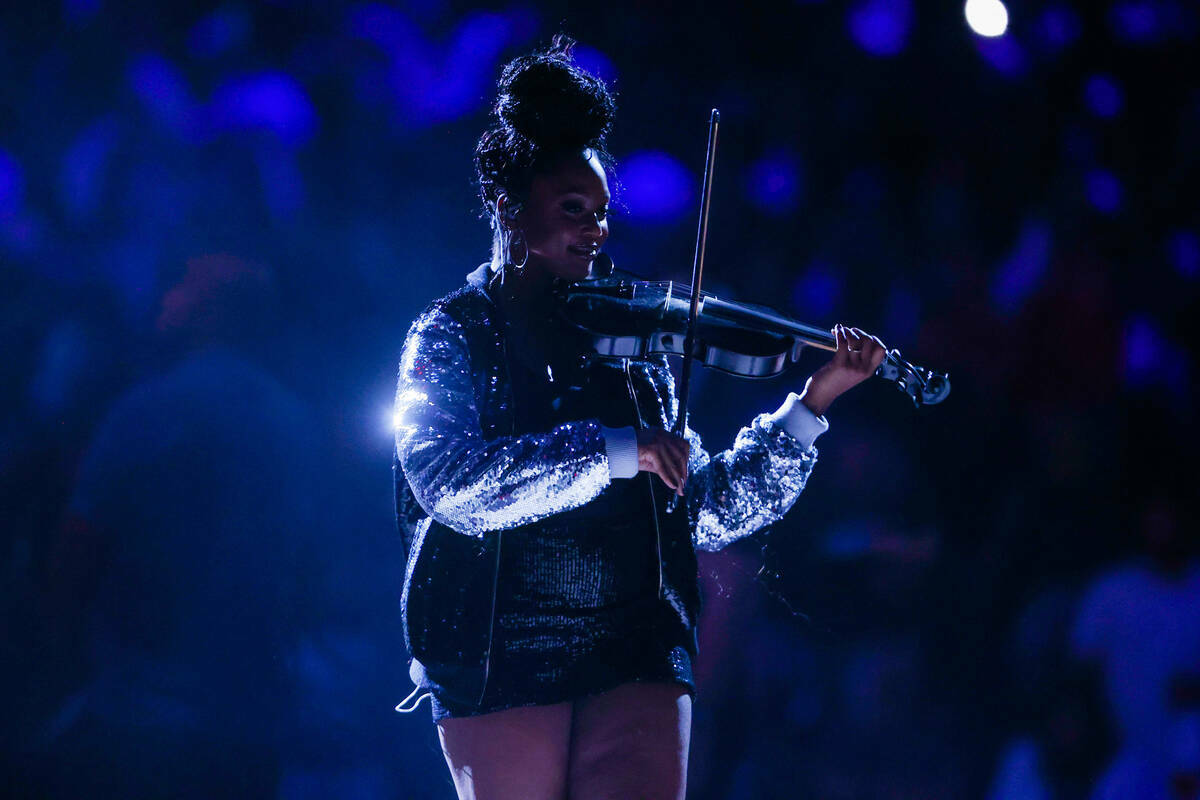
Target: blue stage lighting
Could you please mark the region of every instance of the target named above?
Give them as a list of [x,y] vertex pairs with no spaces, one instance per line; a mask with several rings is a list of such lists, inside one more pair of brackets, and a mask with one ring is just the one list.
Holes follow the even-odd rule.
[[289,145],[303,144],[314,135],[317,123],[316,111],[305,90],[292,76],[282,72],[266,71],[227,80],[217,88],[209,105],[207,122],[217,131],[240,133],[270,133],[281,143]]
[[1123,333],[1124,354],[1123,365],[1125,383],[1132,388],[1142,388],[1154,385],[1163,385],[1178,395],[1187,395],[1189,387],[1189,357],[1181,346],[1167,338],[1157,320],[1146,314],[1133,314],[1127,319]]
[[1170,5],[1152,0],[1123,0],[1112,5],[1109,10],[1109,24],[1115,37],[1120,41],[1128,44],[1147,45],[1161,41],[1168,34],[1168,20],[1171,15]]
[[1193,231],[1177,231],[1168,238],[1168,255],[1173,267],[1178,274],[1189,279],[1194,279],[1200,276],[1200,239]]
[[904,283],[897,283],[890,291],[884,308],[882,329],[887,331],[891,342],[912,342],[916,335],[921,321],[921,297],[919,292]]
[[1029,61],[1024,50],[1019,42],[1012,36],[1001,36],[990,38],[979,37],[975,41],[976,49],[988,64],[997,72],[1008,77],[1018,77],[1025,74],[1029,68]]
[[792,295],[794,307],[802,312],[815,318],[828,319],[833,317],[838,307],[843,291],[842,282],[837,271],[828,263],[818,261],[810,266],[794,283]]
[[661,222],[674,222],[691,210],[695,193],[695,181],[692,174],[674,157],[664,152],[652,151],[642,151],[626,157],[619,166],[619,176],[623,189],[621,204],[626,207],[631,216],[643,220]]
[[1011,315],[1018,311],[1041,283],[1047,271],[1052,250],[1053,238],[1051,227],[1045,220],[1031,219],[1024,223],[1017,241],[1011,252],[998,267],[991,286],[992,305],[1000,314]]
[[747,189],[749,197],[754,204],[769,213],[784,214],[795,210],[799,203],[801,195],[801,170],[798,158],[790,152],[780,151],[765,156],[750,166],[747,178]]
[[861,0],[850,10],[848,22],[852,37],[861,48],[872,55],[885,57],[897,55],[904,50],[912,26],[913,10],[909,0]]
[[1112,118],[1120,114],[1124,107],[1125,98],[1123,89],[1112,75],[1098,74],[1089,78],[1085,84],[1084,91],[1085,100],[1092,113],[1101,118]]
[[194,56],[202,58],[211,58],[244,43],[249,39],[252,28],[252,20],[248,11],[239,7],[226,7],[217,10],[204,17],[194,25],[188,34],[187,41],[188,50]]
[[112,156],[120,139],[120,127],[115,115],[108,115],[86,127],[74,140],[64,154],[60,168],[58,186],[60,203],[69,217],[78,222],[89,220],[93,217],[100,206]]
[[573,49],[574,59],[579,67],[599,77],[611,85],[618,77],[616,69],[611,60],[602,52],[592,47],[578,44]]
[[1094,169],[1086,175],[1086,191],[1088,200],[1092,206],[1102,213],[1110,215],[1114,214],[1120,209],[1123,199],[1123,188],[1118,178],[1111,171],[1103,169]]
[[130,87],[152,116],[171,129],[182,131],[188,119],[193,103],[187,83],[182,73],[173,63],[157,55],[143,55],[132,60],[127,67],[127,79]]
[[1063,50],[1076,42],[1081,35],[1082,25],[1078,15],[1069,5],[1053,5],[1043,10],[1037,18],[1033,27],[1035,39],[1044,51],[1055,53]]
[[14,158],[2,149],[0,149],[0,220],[12,217],[20,208],[23,196],[23,176],[20,166]]
[[278,219],[289,217],[303,206],[306,193],[302,174],[296,162],[295,153],[271,148],[263,148],[257,155],[257,165],[264,199],[273,216]]

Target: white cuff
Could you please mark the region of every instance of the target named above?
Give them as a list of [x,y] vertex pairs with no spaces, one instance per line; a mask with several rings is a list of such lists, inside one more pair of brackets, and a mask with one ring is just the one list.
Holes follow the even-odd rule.
[[824,416],[818,417],[801,402],[800,395],[791,391],[787,398],[778,410],[768,416],[773,422],[780,425],[800,443],[806,450],[812,446],[816,438],[829,429],[829,424]]
[[602,427],[611,479],[635,477],[639,473],[638,458],[638,450],[636,432],[633,427],[615,428]]

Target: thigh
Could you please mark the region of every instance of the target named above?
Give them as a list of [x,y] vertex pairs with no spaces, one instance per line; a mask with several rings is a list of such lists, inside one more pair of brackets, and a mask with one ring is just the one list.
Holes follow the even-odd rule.
[[437,723],[440,742],[460,800],[561,800],[565,792],[573,704],[568,702],[544,706],[527,706],[470,717],[444,719]]
[[576,700],[573,718],[568,777],[568,797],[573,800],[684,800],[691,721],[691,697],[683,686],[672,683],[626,683],[608,692]]

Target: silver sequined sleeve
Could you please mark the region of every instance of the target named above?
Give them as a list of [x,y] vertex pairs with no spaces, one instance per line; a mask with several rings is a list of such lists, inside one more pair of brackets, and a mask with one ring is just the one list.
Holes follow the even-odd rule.
[[[689,476],[685,491],[694,544],[698,550],[716,551],[780,519],[792,506],[804,488],[818,456],[816,447],[804,448],[793,436],[763,413],[756,416],[750,424],[739,431],[731,448],[711,456],[705,450],[698,434],[689,427],[684,432],[690,445]],[[669,398],[668,429],[679,414],[673,376],[663,355],[652,361],[653,377],[662,395]]]
[[395,407],[396,452],[419,505],[434,519],[462,533],[482,538],[485,533],[523,525],[586,503],[598,496],[611,481],[602,428],[596,419],[564,423],[544,433],[484,438],[475,396],[472,370],[463,325],[436,307],[419,317],[408,332],[401,360]]

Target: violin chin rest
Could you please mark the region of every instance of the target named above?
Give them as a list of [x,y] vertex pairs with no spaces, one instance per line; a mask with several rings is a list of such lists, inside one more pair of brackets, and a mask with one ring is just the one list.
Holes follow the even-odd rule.
[[592,262],[591,273],[591,278],[609,278],[613,273],[615,266],[612,258],[604,252],[598,254]]

